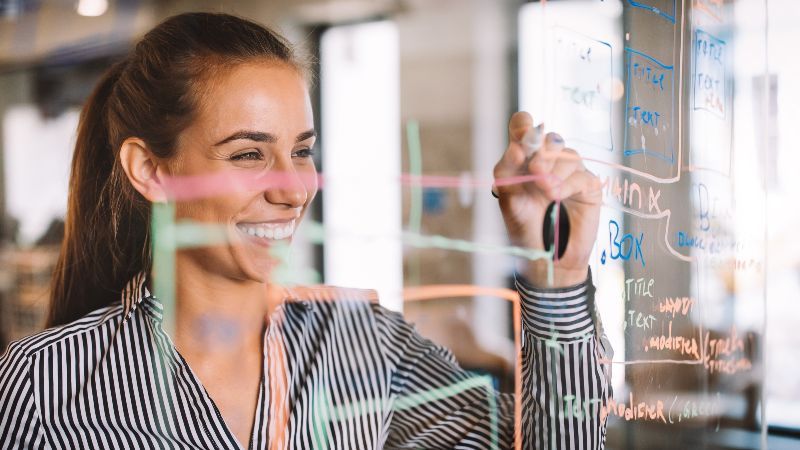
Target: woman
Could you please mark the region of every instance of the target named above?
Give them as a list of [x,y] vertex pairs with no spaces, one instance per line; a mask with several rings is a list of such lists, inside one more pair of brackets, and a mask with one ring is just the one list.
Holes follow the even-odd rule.
[[[418,335],[398,314],[385,311],[357,290],[283,290],[268,280],[274,261],[268,249],[278,241],[288,242],[317,190],[312,152],[315,136],[306,67],[282,38],[254,23],[222,14],[185,14],[168,19],[146,35],[127,58],[109,69],[84,107],[72,167],[65,241],[54,278],[49,329],[12,344],[0,361],[0,447],[9,448],[443,448],[513,447],[513,396],[497,394],[458,367],[450,353]],[[511,119],[509,147],[494,171],[497,179],[527,173],[544,175],[527,184],[497,185],[496,193],[511,240],[517,245],[543,249],[541,230],[546,205],[560,195],[568,209],[572,226],[568,250],[555,266],[554,287],[546,288],[545,262],[528,262],[517,281],[524,316],[522,436],[525,448],[601,448],[605,433],[598,406],[610,395],[608,374],[598,361],[608,356],[599,325],[594,325],[588,263],[599,216],[600,182],[574,157],[555,133],[547,136],[542,150],[529,158],[521,141],[532,125],[530,115],[518,113]],[[150,205],[171,198],[169,179],[211,174],[244,179],[278,180],[268,184],[243,183],[236,189],[220,189],[217,196],[176,201],[176,218],[224,225],[227,243],[177,252],[175,333],[162,328],[163,305],[150,294],[150,279],[163,276],[151,269]],[[313,302],[321,297],[335,297],[337,301]]]

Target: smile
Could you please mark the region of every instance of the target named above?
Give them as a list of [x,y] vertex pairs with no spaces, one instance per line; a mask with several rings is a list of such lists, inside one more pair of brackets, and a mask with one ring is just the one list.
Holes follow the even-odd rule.
[[273,240],[279,240],[288,238],[292,236],[295,228],[295,220],[288,221],[290,222],[272,223],[261,223],[237,224],[237,228],[241,231],[251,236]]

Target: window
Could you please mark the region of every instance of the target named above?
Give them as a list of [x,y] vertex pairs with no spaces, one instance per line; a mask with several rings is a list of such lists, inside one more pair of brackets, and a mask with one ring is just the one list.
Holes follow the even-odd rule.
[[397,28],[393,22],[381,21],[333,27],[323,34],[320,47],[321,68],[322,168],[324,181],[323,198],[323,218],[325,228],[324,261],[325,283],[333,285],[377,289],[383,305],[394,310],[402,309],[401,192],[400,188],[401,156],[399,93],[399,49]]

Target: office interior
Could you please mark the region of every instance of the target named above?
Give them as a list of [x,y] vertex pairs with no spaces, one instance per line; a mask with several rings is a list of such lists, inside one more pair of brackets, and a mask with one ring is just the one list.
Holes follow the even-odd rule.
[[[423,335],[451,349],[463,368],[492,376],[498,390],[513,393],[515,356],[513,304],[491,290],[513,290],[515,259],[502,249],[509,246],[496,202],[486,184],[508,141],[507,122],[514,111],[528,108],[564,123],[557,106],[576,101],[577,90],[543,91],[557,85],[559,56],[543,51],[563,35],[589,36],[597,29],[609,35],[609,90],[598,88],[597,95],[608,95],[606,160],[642,171],[656,163],[623,157],[632,62],[626,48],[630,33],[647,34],[639,22],[647,4],[659,4],[655,14],[670,15],[676,38],[661,43],[642,38],[641,45],[659,46],[681,63],[673,82],[686,117],[674,119],[687,130],[677,137],[687,154],[729,149],[725,176],[693,169],[700,159],[673,165],[686,183],[662,184],[661,206],[673,206],[672,227],[692,227],[692,211],[703,208],[702,184],[724,190],[721,202],[732,206],[731,216],[706,218],[724,224],[726,233],[747,242],[729,265],[712,266],[701,254],[695,262],[660,256],[640,265],[635,259],[606,261],[610,220],[625,229],[631,215],[614,200],[614,175],[605,178],[603,220],[591,267],[598,290],[596,305],[615,350],[613,366],[614,398],[621,403],[660,400],[676,409],[668,422],[632,420],[616,413],[609,416],[607,448],[707,448],[711,449],[794,448],[800,444],[800,336],[796,332],[800,314],[794,303],[800,293],[800,210],[793,205],[800,191],[799,162],[793,135],[800,112],[800,67],[794,46],[800,39],[800,6],[793,0],[561,1],[469,0],[0,0],[0,352],[10,342],[44,329],[49,285],[63,233],[70,162],[81,108],[102,73],[152,27],[171,15],[191,11],[227,12],[251,19],[280,31],[313,61],[311,95],[320,138],[316,164],[331,185],[324,187],[293,247],[290,264],[291,283],[338,285],[377,289],[384,307],[400,311]],[[691,333],[699,326],[723,338],[733,322],[749,340],[743,356],[751,365],[732,374],[712,373],[700,366],[657,364],[640,343],[653,335],[625,298],[643,294],[652,278],[656,289],[672,282],[683,284],[686,297],[708,306],[671,331]],[[698,109],[690,87],[699,66],[693,54],[700,17],[724,32],[730,55],[725,139],[709,143],[696,135],[703,126],[691,121]],[[663,223],[651,222],[645,232],[678,242],[677,232],[664,234]],[[594,21],[564,33],[570,18],[589,15]],[[572,130],[577,148],[595,137]],[[676,349],[663,351],[658,359],[680,359],[685,356]],[[644,250],[661,256],[664,244],[660,241]],[[447,178],[448,183],[422,183],[426,176]],[[462,286],[450,293],[429,288],[438,286]],[[677,249],[694,258],[700,248]],[[655,174],[660,181],[673,175]]]

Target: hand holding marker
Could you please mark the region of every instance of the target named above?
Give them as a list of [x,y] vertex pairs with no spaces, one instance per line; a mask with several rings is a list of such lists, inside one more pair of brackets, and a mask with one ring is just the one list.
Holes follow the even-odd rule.
[[[546,251],[550,251],[557,241],[558,247],[553,253],[553,259],[557,260],[561,258],[566,249],[569,236],[569,219],[566,211],[566,207],[560,201],[558,206],[556,201],[552,201],[547,207],[542,224],[542,240]],[[538,125],[530,128],[523,136],[521,141],[526,152],[527,160],[531,159],[537,151],[541,151],[544,140],[544,123]],[[561,140],[560,136],[551,134],[552,137]]]
[[562,287],[571,286],[585,281],[588,274],[588,264],[597,236],[602,198],[602,184],[597,176],[586,169],[580,156],[575,150],[565,147],[565,141],[556,133],[544,133],[543,125],[535,126],[532,117],[527,112],[516,112],[509,121],[509,137],[507,149],[494,168],[495,184],[493,190],[497,197],[509,237],[513,245],[533,250],[552,251],[553,262],[541,258],[526,259],[519,271],[536,285]]

